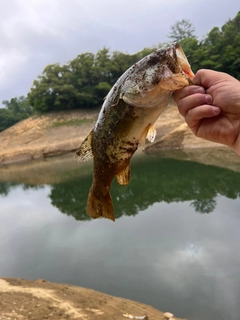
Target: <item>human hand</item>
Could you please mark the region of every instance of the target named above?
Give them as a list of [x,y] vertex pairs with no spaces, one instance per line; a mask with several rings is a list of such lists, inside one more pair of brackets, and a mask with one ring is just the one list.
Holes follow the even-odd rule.
[[232,148],[240,155],[240,82],[236,79],[225,73],[209,70],[202,69],[197,72],[193,80],[194,85],[189,86],[174,92],[174,99],[178,106],[179,111],[194,134],[199,137],[208,140],[224,144]]

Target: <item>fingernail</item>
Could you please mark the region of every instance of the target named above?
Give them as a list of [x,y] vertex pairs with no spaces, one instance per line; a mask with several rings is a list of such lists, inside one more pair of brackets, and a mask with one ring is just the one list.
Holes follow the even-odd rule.
[[212,109],[213,113],[216,115],[220,114],[221,110],[220,108],[213,106]]
[[205,89],[203,87],[199,86],[192,86],[192,90],[194,90],[194,93],[205,93]]
[[210,94],[206,94],[206,103],[210,105],[212,104],[213,100],[212,96]]

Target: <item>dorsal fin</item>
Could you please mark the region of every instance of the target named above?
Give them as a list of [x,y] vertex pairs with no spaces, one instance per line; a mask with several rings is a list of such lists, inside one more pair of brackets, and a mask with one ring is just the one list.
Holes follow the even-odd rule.
[[80,162],[84,162],[90,160],[92,157],[93,159],[92,147],[92,143],[93,129],[88,136],[85,139],[80,146],[76,151],[75,156],[75,160],[79,161]]

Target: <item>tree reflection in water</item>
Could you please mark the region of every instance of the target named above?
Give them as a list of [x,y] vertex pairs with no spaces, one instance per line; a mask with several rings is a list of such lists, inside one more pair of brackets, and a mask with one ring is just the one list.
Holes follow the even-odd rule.
[[[205,213],[209,213],[213,211],[216,205],[216,199],[217,195],[222,195],[234,199],[239,196],[240,188],[240,173],[217,167],[205,165],[194,162],[169,159],[162,159],[156,157],[144,157],[133,160],[130,185],[124,186],[117,185],[116,179],[112,184],[111,193],[114,204],[115,212],[115,217],[118,218],[123,215],[136,215],[140,210],[144,210],[155,203],[164,201],[168,203],[182,201],[192,201],[191,205],[195,208],[196,212]],[[92,176],[86,176],[80,178],[76,177],[62,183],[53,186],[50,196],[53,205],[57,207],[62,212],[73,216],[78,220],[84,220],[89,219],[85,212],[88,193],[92,180]]]
[[[116,218],[126,215],[136,215],[140,210],[144,210],[155,203],[164,201],[168,203],[190,201],[196,212],[205,213],[211,213],[215,208],[217,195],[221,195],[233,199],[239,197],[240,189],[240,173],[226,169],[194,162],[171,159],[163,159],[156,156],[144,156],[133,159],[130,185],[124,186],[119,186],[115,179],[111,188],[111,193],[114,204]],[[85,211],[88,194],[92,181],[92,175],[82,175],[80,171],[85,169],[81,168],[78,171],[74,170],[66,179],[59,183],[51,184],[51,191],[49,195],[52,205],[57,207],[62,213],[73,216],[76,220],[90,220]],[[0,194],[5,195],[16,185],[8,182],[0,183]],[[41,187],[39,186],[31,186],[25,184],[24,188]]]

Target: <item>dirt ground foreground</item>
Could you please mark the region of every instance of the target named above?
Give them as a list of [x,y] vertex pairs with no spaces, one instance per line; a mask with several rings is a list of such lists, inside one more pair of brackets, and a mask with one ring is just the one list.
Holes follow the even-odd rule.
[[[96,320],[100,319],[108,320],[113,319],[117,320],[136,319],[161,320],[165,320],[164,313],[155,309],[150,306],[138,303],[133,301],[104,294],[93,290],[65,284],[59,284],[53,283],[43,280],[30,281],[28,280],[7,278],[5,279],[0,279],[0,320],[25,319],[39,320],[48,319],[56,320],[63,319],[69,319]],[[179,319],[174,317],[175,320],[181,320]],[[145,315],[148,317],[143,317]]]

